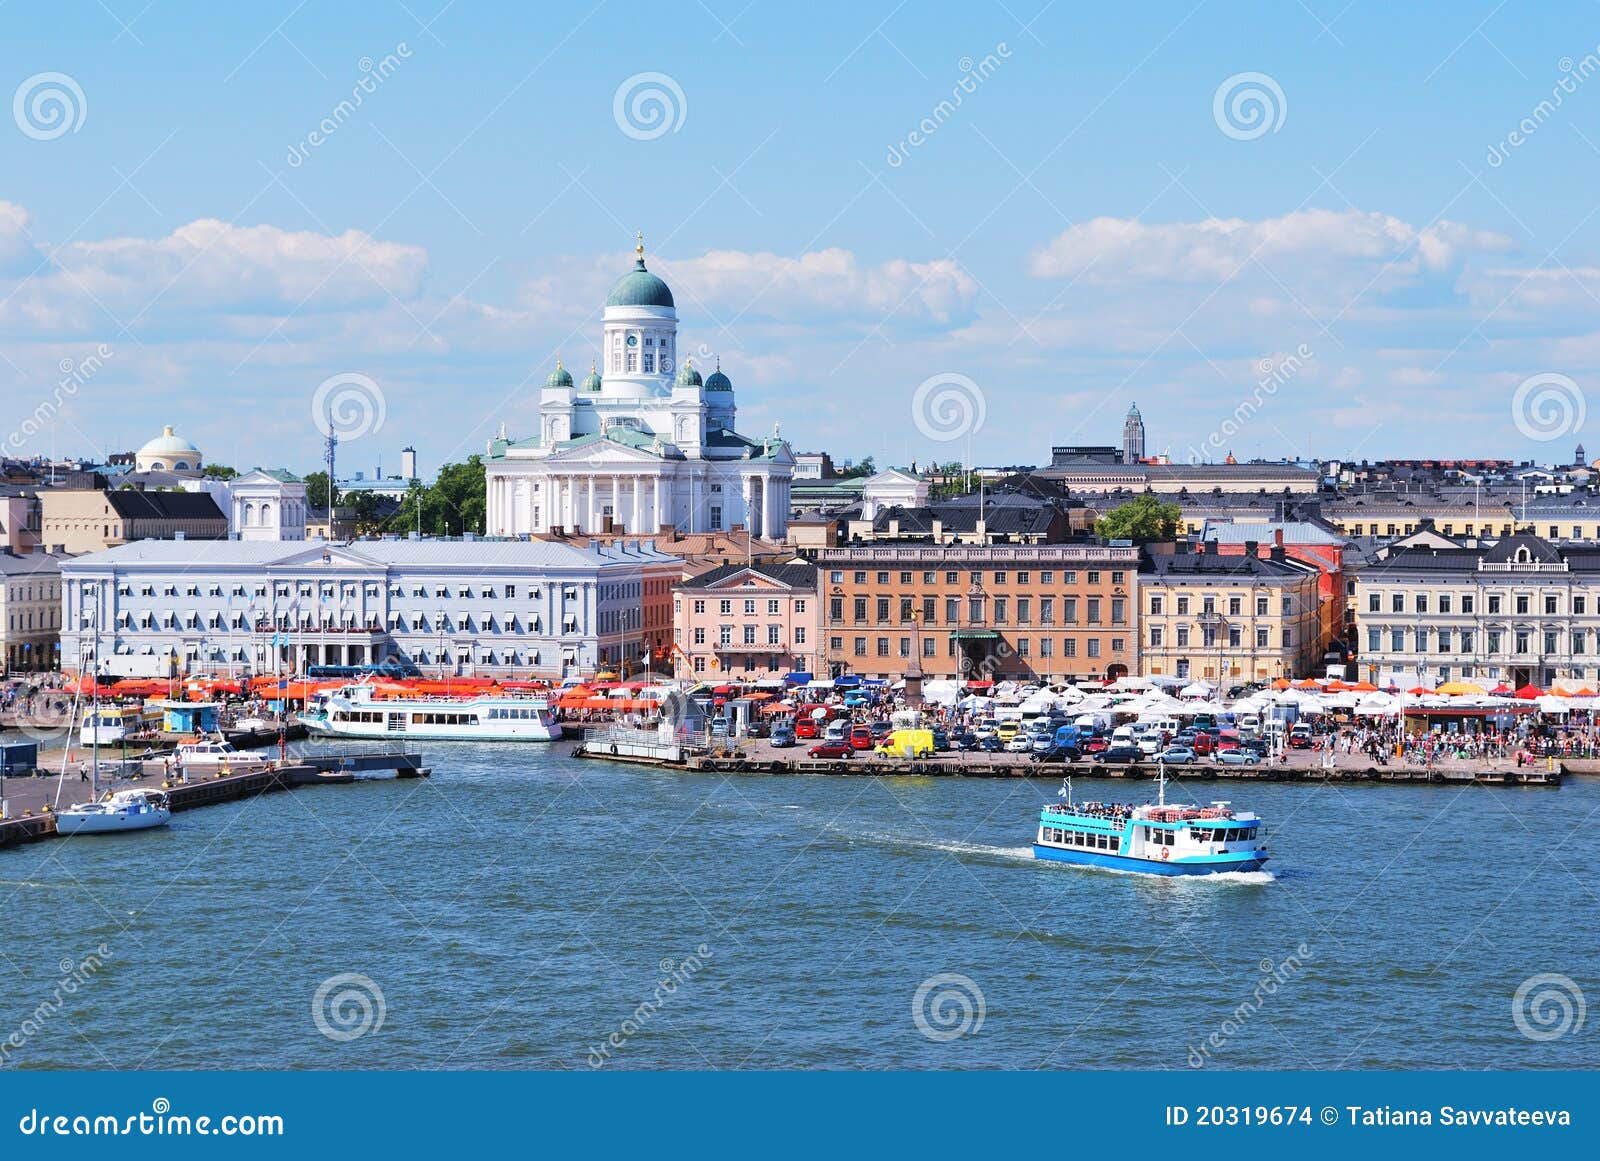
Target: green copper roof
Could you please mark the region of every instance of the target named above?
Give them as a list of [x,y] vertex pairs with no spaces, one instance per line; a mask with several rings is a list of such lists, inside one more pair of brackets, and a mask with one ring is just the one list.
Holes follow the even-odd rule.
[[706,379],[704,385],[707,391],[732,391],[733,387],[731,380],[720,370],[720,366]]
[[702,379],[698,372],[694,370],[690,362],[686,361],[679,371],[676,380],[678,386],[702,386]]
[[602,378],[597,369],[592,366],[591,371],[582,382],[581,389],[586,392],[600,392],[602,389]]
[[673,308],[675,304],[672,294],[665,282],[647,270],[642,257],[636,260],[635,269],[616,283],[607,299],[606,306],[643,306]]
[[571,388],[573,384],[572,376],[561,364],[558,359],[557,367],[546,380],[546,386],[553,388]]

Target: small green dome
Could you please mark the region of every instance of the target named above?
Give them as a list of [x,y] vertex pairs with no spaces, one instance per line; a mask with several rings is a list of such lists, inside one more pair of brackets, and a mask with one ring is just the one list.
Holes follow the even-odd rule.
[[547,379],[546,386],[550,388],[571,388],[574,384],[571,374],[566,371],[558,358],[557,367]]
[[720,359],[717,368],[705,381],[705,388],[709,391],[732,391],[733,387],[731,381],[720,369]]
[[589,373],[582,382],[581,389],[586,392],[599,393],[602,389],[602,379],[596,368],[592,365]]
[[658,277],[647,270],[642,255],[637,260],[633,270],[616,283],[606,301],[607,307],[630,306],[643,306],[669,308],[675,307],[673,296],[668,286]]
[[686,360],[684,364],[680,369],[676,378],[676,385],[684,387],[699,387],[703,385],[701,376],[692,368],[692,361]]

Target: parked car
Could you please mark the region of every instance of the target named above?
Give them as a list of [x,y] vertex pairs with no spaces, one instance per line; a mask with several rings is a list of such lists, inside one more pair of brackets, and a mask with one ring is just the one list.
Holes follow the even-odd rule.
[[858,724],[851,728],[848,737],[848,744],[852,749],[865,751],[873,748],[875,741],[869,727],[864,724]]
[[1006,745],[996,734],[978,739],[977,749],[982,752],[995,753],[1002,752]]
[[1192,742],[1188,744],[1190,749],[1194,750],[1197,756],[1208,756],[1216,750],[1217,742],[1213,735],[1207,732],[1197,733]]
[[1238,747],[1220,750],[1214,754],[1214,760],[1220,764],[1249,766],[1258,765],[1261,761],[1261,757],[1251,750]]
[[1159,753],[1165,744],[1163,737],[1158,733],[1151,733],[1141,737],[1136,744],[1141,753],[1146,756],[1153,756]]
[[1099,754],[1100,760],[1107,763],[1130,763],[1142,761],[1146,756],[1137,744],[1120,742],[1109,746]]
[[1031,761],[1046,763],[1068,763],[1077,761],[1081,756],[1081,752],[1073,747],[1052,745],[1044,751],[1034,751],[1031,757]]
[[794,729],[788,725],[780,725],[773,728],[770,741],[773,747],[788,747],[796,744],[796,734]]
[[849,742],[825,741],[810,748],[807,752],[808,756],[812,758],[830,759],[851,758],[854,750]]
[[1254,754],[1259,758],[1265,758],[1268,752],[1268,745],[1264,740],[1257,738],[1240,740],[1238,748]]
[[808,739],[820,738],[823,727],[819,721],[807,715],[797,719],[794,728],[795,738]]
[[1110,744],[1107,739],[1101,736],[1090,737],[1084,744],[1083,747],[1084,752],[1091,754],[1100,754],[1107,750]]
[[1193,764],[1196,760],[1196,751],[1186,746],[1173,745],[1159,752],[1157,756],[1160,761],[1170,765],[1175,764],[1184,765]]
[[948,752],[952,749],[952,745],[950,737],[946,730],[939,728],[932,730],[934,747],[936,752]]
[[962,752],[976,750],[980,744],[980,740],[976,734],[969,731],[961,731],[952,736],[952,743],[955,749]]
[[1007,752],[1018,753],[1030,753],[1034,744],[1031,735],[1017,733],[1004,743],[1004,747]]
[[1311,748],[1313,741],[1313,733],[1309,725],[1297,724],[1290,731],[1288,742],[1290,748],[1300,749]]
[[978,738],[983,738],[993,736],[997,733],[994,722],[985,720],[976,724],[973,731]]
[[997,724],[996,731],[1001,740],[1008,742],[1018,734],[1020,728],[1019,723],[1009,720]]
[[729,723],[727,718],[719,715],[711,720],[710,725],[710,732],[713,737],[727,737],[729,732]]
[[1219,752],[1236,749],[1240,746],[1241,739],[1236,731],[1222,731],[1216,740],[1215,749]]
[[875,743],[885,738],[894,730],[891,722],[879,720],[869,723],[867,728]]

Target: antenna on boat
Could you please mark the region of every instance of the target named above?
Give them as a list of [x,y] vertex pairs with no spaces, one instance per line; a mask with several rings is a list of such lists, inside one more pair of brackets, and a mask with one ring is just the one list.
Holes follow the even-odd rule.
[[1157,762],[1158,774],[1158,806],[1165,806],[1165,792],[1166,782],[1165,765],[1164,761],[1158,758]]
[[1058,796],[1065,799],[1066,805],[1072,806],[1072,781],[1069,775],[1063,779],[1063,783],[1061,788],[1058,792]]

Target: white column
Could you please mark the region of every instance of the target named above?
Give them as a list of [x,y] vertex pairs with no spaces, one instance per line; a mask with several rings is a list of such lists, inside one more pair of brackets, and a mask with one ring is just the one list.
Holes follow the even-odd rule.
[[620,521],[621,512],[620,497],[620,475],[612,474],[610,481],[611,502],[610,506],[614,525]]
[[628,527],[629,534],[638,534],[640,530],[640,525],[642,514],[641,496],[643,477],[637,474],[630,477],[631,497],[631,516]]

